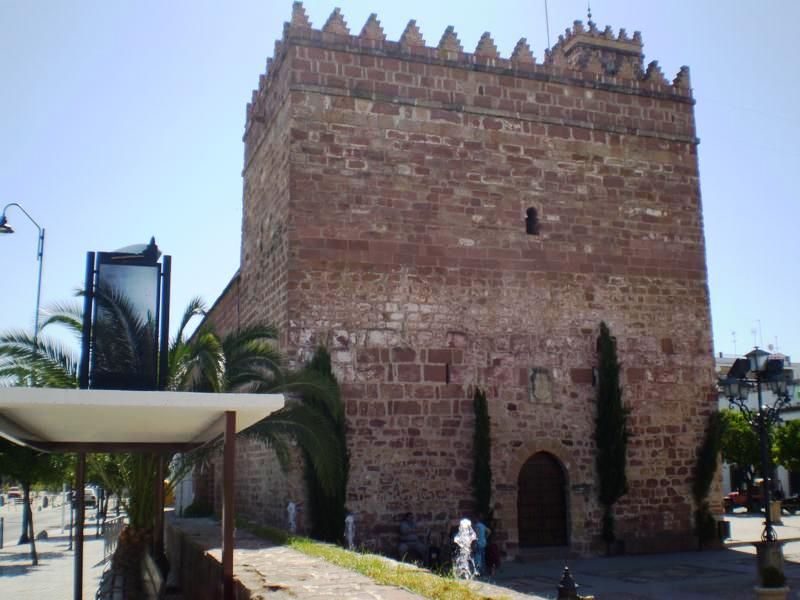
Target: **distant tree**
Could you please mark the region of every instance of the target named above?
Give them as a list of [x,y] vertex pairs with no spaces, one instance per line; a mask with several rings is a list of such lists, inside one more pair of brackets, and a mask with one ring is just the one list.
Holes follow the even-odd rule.
[[773,436],[773,454],[775,462],[784,467],[789,471],[800,471],[800,420],[793,420],[785,423],[776,429]]
[[597,410],[595,436],[597,450],[596,457],[599,485],[599,499],[604,509],[602,528],[602,537],[609,544],[615,540],[613,506],[629,489],[626,472],[626,459],[627,445],[630,434],[627,428],[627,421],[630,410],[622,403],[622,391],[619,381],[620,368],[617,356],[616,343],[604,321],[600,325],[600,333],[597,344],[598,358]]
[[0,474],[18,482],[23,491],[23,509],[22,530],[18,544],[30,543],[30,551],[31,561],[34,566],[38,564],[38,557],[35,544],[35,536],[30,494],[31,488],[34,484],[42,484],[46,485],[61,484],[68,472],[66,456],[38,452],[29,448],[16,445],[0,437]]
[[721,452],[724,460],[728,463],[736,466],[744,475],[747,488],[753,487],[755,475],[759,470],[760,461],[759,440],[756,431],[739,411],[724,408],[720,413],[722,420]]
[[[40,334],[35,340],[31,334],[21,331],[8,331],[0,335],[0,386],[21,386],[67,388],[77,387],[77,362],[72,353],[60,343]],[[0,473],[17,481],[23,490],[23,508],[22,529],[18,544],[31,543],[31,559],[34,565],[38,564],[32,512],[30,506],[30,486],[37,484],[60,484],[71,479],[74,468],[74,457],[69,455],[41,453],[0,439]],[[64,305],[56,305],[44,311],[41,330],[55,323],[69,326],[75,309]]]

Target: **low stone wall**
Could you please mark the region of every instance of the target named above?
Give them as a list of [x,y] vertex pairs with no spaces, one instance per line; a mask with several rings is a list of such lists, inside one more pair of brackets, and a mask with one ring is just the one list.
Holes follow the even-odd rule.
[[[301,598],[314,598],[318,600],[340,600],[344,598],[368,598],[374,600],[422,600],[422,596],[401,588],[382,584],[362,574],[328,562],[321,558],[307,555],[287,546],[276,545],[242,530],[237,530],[234,557],[234,597],[238,600],[294,600]],[[221,567],[220,524],[210,519],[182,519],[169,515],[166,520],[166,548],[171,567],[170,579],[177,578],[184,598],[194,600],[221,599]],[[482,582],[474,581],[467,584],[482,598],[489,600],[524,600],[534,597]],[[393,570],[401,566],[396,560],[377,556]],[[416,569],[413,565],[404,564],[403,569]]]
[[[320,558],[308,556],[286,546],[279,546],[241,530],[237,530],[234,558],[234,597],[238,600],[288,600],[313,597],[322,600],[339,600],[346,597],[371,598],[375,600],[421,600],[420,596],[399,588],[380,584],[363,575],[327,562]],[[176,578],[184,597],[193,600],[215,600],[221,597],[221,537],[220,524],[210,519],[182,519],[169,515],[166,520],[166,549],[172,571],[169,578]],[[503,597],[513,598],[504,592]]]
[[[165,520],[165,540],[166,552],[170,565],[169,580],[178,583],[184,597],[194,600],[217,600],[222,598],[222,566],[220,561],[221,551],[221,526],[215,523],[216,529],[219,533],[217,540],[212,540],[207,532],[210,519],[179,519],[169,515]],[[239,581],[234,579],[235,600],[251,600],[250,591]]]

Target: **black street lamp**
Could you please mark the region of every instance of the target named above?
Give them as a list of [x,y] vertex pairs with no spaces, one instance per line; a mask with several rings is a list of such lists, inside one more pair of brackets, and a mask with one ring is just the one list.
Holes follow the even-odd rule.
[[23,207],[16,203],[9,203],[3,208],[2,215],[0,215],[0,234],[9,234],[14,233],[14,229],[7,223],[6,214],[7,209],[12,206],[18,208],[36,227],[38,231],[37,259],[38,263],[38,273],[35,312],[34,331],[33,339],[34,345],[34,353],[38,348],[37,344],[39,329],[39,318],[43,256],[45,233],[45,229],[38,224]]
[[[743,358],[736,359],[725,378],[719,380],[719,387],[728,399],[732,407],[738,408],[751,426],[756,429],[759,437],[763,486],[763,497],[765,516],[764,529],[761,537],[764,542],[777,542],[777,536],[773,528],[770,509],[772,482],[772,470],[770,452],[770,427],[781,420],[780,411],[789,404],[794,394],[794,389],[798,382],[792,379],[792,372],[784,369],[784,358],[772,358],[769,353],[756,347]],[[770,405],[765,404],[762,392],[762,385],[768,385],[775,398]],[[757,409],[753,410],[747,403],[752,388],[756,389],[758,402]]]

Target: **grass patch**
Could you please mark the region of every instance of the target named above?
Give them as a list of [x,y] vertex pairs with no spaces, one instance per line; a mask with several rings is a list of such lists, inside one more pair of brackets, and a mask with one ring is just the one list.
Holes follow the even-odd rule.
[[269,526],[255,524],[243,519],[237,518],[237,526],[257,536],[280,545],[285,545],[307,555],[321,558],[331,563],[354,571],[364,575],[379,583],[403,588],[428,598],[446,600],[485,600],[489,598],[471,589],[466,585],[449,577],[439,576],[412,566],[392,563],[379,556],[363,552],[352,551],[330,544],[319,542],[308,538],[290,535],[286,532]]

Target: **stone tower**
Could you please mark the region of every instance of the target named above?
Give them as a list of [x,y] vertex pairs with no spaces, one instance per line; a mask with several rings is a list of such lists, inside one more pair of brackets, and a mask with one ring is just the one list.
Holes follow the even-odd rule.
[[[508,58],[501,57],[488,32],[468,54],[451,26],[436,45],[428,46],[412,20],[398,41],[388,40],[374,14],[354,36],[337,8],[320,30],[312,27],[301,4],[297,3],[247,109],[241,266],[209,317],[221,329],[268,319],[280,327],[283,346],[295,361],[304,361],[319,343],[330,349],[346,403],[351,468],[348,501],[364,543],[387,551],[396,547],[398,516],[412,510],[423,526],[444,531],[446,520],[471,509],[472,393],[476,386],[487,390],[492,430],[495,515],[499,540],[511,556],[537,546],[565,546],[581,555],[597,551],[602,512],[598,503],[594,445],[596,341],[601,320],[608,323],[617,340],[632,435],[628,455],[629,492],[616,506],[617,529],[629,552],[692,547],[691,474],[708,415],[715,407],[709,308],[692,93],[686,67],[670,83],[654,61],[644,68],[641,36],[574,23],[539,63],[523,38]],[[269,450],[252,446],[241,455],[240,509],[252,518],[280,523],[287,498],[302,495],[299,477],[268,473]]]

